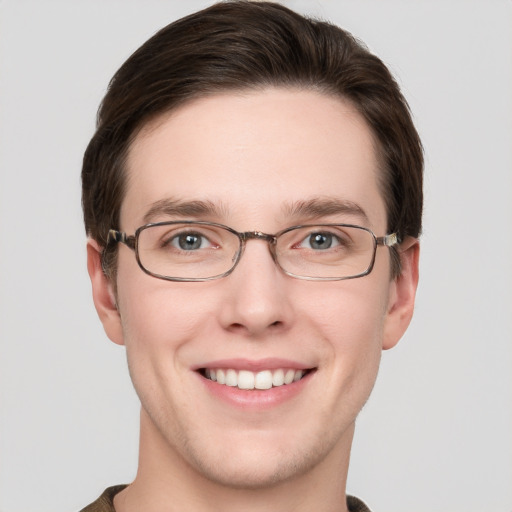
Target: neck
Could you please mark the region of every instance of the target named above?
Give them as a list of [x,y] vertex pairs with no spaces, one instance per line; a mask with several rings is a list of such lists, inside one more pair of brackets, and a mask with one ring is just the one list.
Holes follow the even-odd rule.
[[353,434],[353,424],[345,437],[323,460],[299,474],[285,480],[266,485],[250,487],[233,487],[204,476],[194,464],[187,460],[169,445],[148,417],[142,412],[141,417],[141,430],[138,474],[133,483],[114,498],[116,512],[131,512],[143,510],[147,512],[171,512],[185,510],[192,512],[260,512],[277,509],[281,512],[309,512],[313,510],[321,512],[347,512],[345,492],[350,450]]

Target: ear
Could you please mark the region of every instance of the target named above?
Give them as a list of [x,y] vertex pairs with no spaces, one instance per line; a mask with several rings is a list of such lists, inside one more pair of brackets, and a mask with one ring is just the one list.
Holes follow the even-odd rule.
[[401,272],[399,276],[394,279],[390,286],[387,314],[385,322],[383,342],[383,349],[387,350],[395,346],[403,335],[409,325],[413,315],[415,299],[419,276],[419,255],[420,249],[418,240],[409,236],[400,245],[399,252],[401,263]]
[[96,310],[106,333],[110,340],[117,344],[122,345],[124,344],[121,318],[117,307],[113,284],[111,280],[104,274],[101,263],[101,249],[96,241],[89,239],[87,243],[87,262],[88,272],[91,280],[93,297]]

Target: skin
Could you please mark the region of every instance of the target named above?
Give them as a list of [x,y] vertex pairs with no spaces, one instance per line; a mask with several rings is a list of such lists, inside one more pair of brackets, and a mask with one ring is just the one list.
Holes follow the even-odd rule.
[[[113,285],[100,270],[98,244],[88,242],[88,264],[96,307],[110,340],[126,346],[131,376],[142,404],[139,470],[135,481],[115,498],[117,512],[137,510],[244,511],[274,510],[321,511],[344,510],[345,485],[355,419],[368,397],[375,382],[382,350],[395,346],[407,327],[412,315],[418,276],[418,242],[410,238],[401,243],[402,275],[391,280],[389,248],[378,247],[374,270],[366,277],[345,281],[321,282],[298,280],[283,274],[273,262],[265,241],[249,241],[237,269],[229,276],[212,282],[192,283],[167,282],[147,275],[138,268],[133,251],[121,244],[119,250],[116,298]],[[373,137],[366,123],[348,102],[312,91],[269,89],[265,91],[221,94],[192,102],[144,127],[130,149],[127,166],[128,184],[121,212],[121,229],[132,235],[152,206],[162,199],[203,200],[222,206],[217,213],[200,218],[225,224],[239,231],[258,230],[271,234],[294,224],[310,222],[352,222],[369,228],[378,236],[386,235],[386,213],[377,178],[379,169]],[[211,394],[195,368],[208,362],[236,358],[257,362],[265,358],[285,358],[315,369],[292,398],[271,407],[238,407]],[[357,204],[366,214],[291,215],[282,205],[314,198],[336,198]],[[168,216],[160,214],[150,220],[167,220]]]

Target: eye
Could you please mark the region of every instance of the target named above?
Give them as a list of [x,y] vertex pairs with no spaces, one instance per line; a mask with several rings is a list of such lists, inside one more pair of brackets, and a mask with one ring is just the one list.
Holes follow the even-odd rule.
[[300,243],[299,247],[303,247],[308,248],[315,250],[326,250],[340,245],[339,238],[331,233],[327,232],[315,232],[310,234]]
[[192,251],[207,248],[211,246],[211,244],[207,238],[200,233],[192,232],[187,232],[176,235],[169,239],[168,244],[178,249],[186,251]]

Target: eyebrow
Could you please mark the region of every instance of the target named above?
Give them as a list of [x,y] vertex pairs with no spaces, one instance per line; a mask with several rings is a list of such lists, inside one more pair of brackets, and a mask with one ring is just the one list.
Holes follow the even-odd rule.
[[144,223],[148,223],[152,222],[154,218],[163,215],[175,217],[220,217],[226,208],[221,204],[218,205],[210,201],[192,200],[188,201],[168,198],[157,201],[151,205],[150,209],[146,213],[143,218]]
[[[317,218],[342,214],[355,216],[364,221],[369,222],[367,214],[357,203],[333,197],[315,197],[313,198],[284,204],[282,210],[285,217],[300,218]],[[205,218],[223,218],[227,216],[228,209],[224,204],[201,200],[185,200],[167,198],[154,202],[143,217],[144,224],[152,222],[158,216]]]
[[298,201],[285,205],[284,210],[286,215],[293,217],[311,217],[315,218],[341,214],[354,216],[358,217],[362,220],[369,222],[368,216],[361,206],[354,202],[333,197],[317,197],[308,200]]

